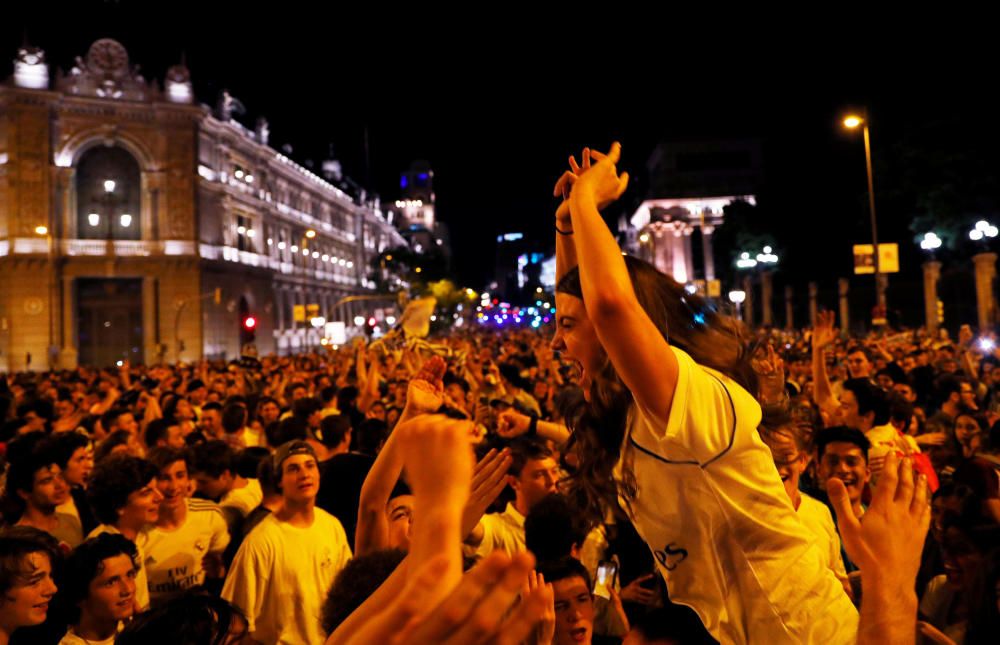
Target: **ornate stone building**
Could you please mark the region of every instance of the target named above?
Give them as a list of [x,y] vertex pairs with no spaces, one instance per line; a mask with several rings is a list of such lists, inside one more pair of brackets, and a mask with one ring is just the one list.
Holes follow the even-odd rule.
[[402,238],[374,204],[362,203],[268,146],[266,121],[251,131],[232,119],[233,99],[224,93],[215,111],[195,103],[188,70],[181,65],[169,69],[163,87],[140,76],[120,43],[106,38],[95,42],[68,72],[50,81],[44,53],[27,47],[18,52],[12,79],[0,86],[0,370],[44,369],[82,364],[107,365],[126,358],[134,363],[239,355],[243,320],[250,315],[257,319],[256,344],[260,352],[289,351],[318,343],[318,332],[307,323],[293,320],[293,305],[314,305],[307,310],[328,320],[349,320],[382,304],[372,299],[336,307],[345,296],[372,295],[366,269],[380,249],[402,243]]

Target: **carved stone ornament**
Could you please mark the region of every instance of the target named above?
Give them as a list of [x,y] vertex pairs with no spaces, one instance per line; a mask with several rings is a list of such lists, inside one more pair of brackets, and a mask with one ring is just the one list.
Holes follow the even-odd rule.
[[41,298],[35,297],[30,297],[24,300],[24,310],[26,314],[33,315],[40,314],[44,308],[44,304]]
[[139,72],[139,67],[130,65],[128,54],[123,45],[114,39],[100,39],[91,45],[84,59],[77,56],[75,66],[57,82],[57,89],[69,94],[105,98],[138,101],[149,100],[153,92],[151,87]]

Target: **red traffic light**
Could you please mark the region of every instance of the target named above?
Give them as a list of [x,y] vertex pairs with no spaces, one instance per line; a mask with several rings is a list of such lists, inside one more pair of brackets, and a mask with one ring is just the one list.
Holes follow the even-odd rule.
[[255,328],[257,323],[256,319],[252,316],[248,316],[244,318],[243,323],[244,329],[251,330]]

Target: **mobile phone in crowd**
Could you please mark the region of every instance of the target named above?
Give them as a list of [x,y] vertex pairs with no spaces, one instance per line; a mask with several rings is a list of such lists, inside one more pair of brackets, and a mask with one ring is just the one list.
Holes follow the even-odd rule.
[[612,561],[601,561],[598,566],[594,582],[593,595],[607,599],[611,599],[610,590],[614,585],[616,579],[618,567],[616,563]]

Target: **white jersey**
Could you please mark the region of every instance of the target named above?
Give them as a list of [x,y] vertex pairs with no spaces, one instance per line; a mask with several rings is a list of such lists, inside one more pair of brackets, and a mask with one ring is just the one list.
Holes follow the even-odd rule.
[[623,467],[632,470],[637,487],[636,498],[623,505],[651,552],[674,602],[693,607],[712,636],[723,643],[822,643],[826,645],[855,642],[859,616],[809,533],[792,508],[769,451],[756,432],[762,413],[754,398],[728,377],[696,364],[685,352],[672,347],[679,364],[678,380],[668,419],[662,420],[633,404],[617,470],[620,477]]
[[155,526],[150,530],[145,548],[145,559],[144,564],[148,577],[149,589],[152,603],[156,605],[185,590],[204,583],[206,575],[203,562],[207,554],[224,552],[230,538],[225,520],[217,505],[201,499],[186,499],[188,507],[185,523],[176,529],[167,531]]
[[338,519],[316,507],[312,526],[301,528],[279,520],[273,515],[268,515],[247,536],[235,557],[222,591],[222,597],[239,607],[247,616],[249,634],[258,642],[294,645],[310,645],[324,642],[326,637],[321,626],[321,615],[323,604],[336,576],[352,557],[344,530]]

